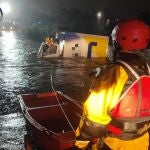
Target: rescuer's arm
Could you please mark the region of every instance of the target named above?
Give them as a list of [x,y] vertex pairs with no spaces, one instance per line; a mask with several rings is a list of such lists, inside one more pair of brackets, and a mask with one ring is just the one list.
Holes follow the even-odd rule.
[[80,124],[77,130],[76,135],[81,139],[87,140],[91,140],[94,138],[98,138],[104,136],[107,130],[107,126],[111,120],[111,117],[109,113],[115,106],[118,102],[120,96],[125,83],[128,78],[127,74],[123,68],[117,65],[108,69],[105,73],[100,75],[100,76],[96,81],[93,87],[89,96],[85,102],[84,105],[83,120],[80,121]]

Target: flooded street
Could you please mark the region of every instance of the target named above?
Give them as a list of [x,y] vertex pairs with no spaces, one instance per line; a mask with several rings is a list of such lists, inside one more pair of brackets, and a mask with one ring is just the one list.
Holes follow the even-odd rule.
[[[89,76],[89,72],[94,68],[100,64],[104,64],[106,62],[102,61],[96,63],[92,60],[89,60],[78,58],[75,59],[67,58],[40,59],[36,56],[40,45],[40,43],[30,40],[24,36],[18,33],[10,32],[3,32],[0,38],[0,150],[20,150],[24,149],[23,146],[24,142],[23,140],[25,132],[25,122],[22,115],[19,103],[19,95],[25,93],[34,93],[39,92],[52,91],[51,85],[53,85],[55,89],[61,91],[75,99],[80,101],[84,100],[87,94],[93,79]],[[51,80],[50,75],[52,75],[52,83]]]

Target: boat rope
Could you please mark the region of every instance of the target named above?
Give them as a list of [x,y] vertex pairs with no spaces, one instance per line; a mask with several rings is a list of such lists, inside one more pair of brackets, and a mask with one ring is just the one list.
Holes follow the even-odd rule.
[[149,74],[150,76],[150,67],[146,62],[146,65],[148,69]]
[[51,85],[52,89],[55,94],[57,101],[65,117],[67,121],[74,133],[75,133],[75,130],[68,118],[65,112],[62,107],[58,97],[57,94],[56,90],[54,88],[53,83],[53,79],[51,74],[50,73]]

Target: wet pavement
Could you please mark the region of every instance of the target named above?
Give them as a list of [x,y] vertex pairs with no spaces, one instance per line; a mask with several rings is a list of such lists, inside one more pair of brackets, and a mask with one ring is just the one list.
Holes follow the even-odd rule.
[[[26,132],[25,127],[25,122],[22,115],[19,103],[19,95],[25,93],[31,93],[52,91],[52,84],[55,89],[60,91],[79,101],[83,101],[87,95],[92,82],[93,78],[89,76],[90,71],[96,67],[105,64],[105,60],[95,60],[91,59],[89,60],[82,58],[63,58],[41,59],[37,57],[37,53],[40,46],[40,43],[30,40],[21,34],[12,32],[3,32],[0,38],[0,150],[24,150],[24,141],[23,139]],[[50,75],[52,75],[52,81],[51,83]]]

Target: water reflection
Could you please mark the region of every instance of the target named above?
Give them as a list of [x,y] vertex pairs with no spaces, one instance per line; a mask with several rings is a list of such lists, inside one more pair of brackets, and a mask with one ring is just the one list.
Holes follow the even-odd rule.
[[22,93],[37,92],[49,91],[51,88],[50,73],[53,77],[54,86],[56,90],[60,90],[64,92],[70,96],[77,99],[83,99],[80,94],[85,88],[83,85],[87,85],[89,86],[91,82],[88,75],[89,70],[96,66],[93,61],[81,58],[73,59],[68,58],[64,58],[56,59],[58,58],[45,59],[45,60],[37,58],[37,53],[40,46],[40,43],[31,40],[27,38],[23,35],[15,32],[3,32],[0,38],[0,97],[0,114],[6,114],[18,112],[20,108],[18,101],[17,96]]
[[[30,68],[30,63],[34,62],[36,55],[34,55],[35,49],[38,45],[36,46],[37,42],[34,46],[33,42],[25,38],[25,37],[14,32],[2,32],[2,36],[0,36],[0,65],[0,100],[1,98],[0,105],[0,114],[6,114],[15,112],[19,109],[17,97],[18,94],[24,91],[29,87],[28,83],[31,81],[29,79],[32,77],[28,77],[29,72],[33,72],[29,69],[25,68],[26,67]],[[28,53],[28,51],[32,51],[33,58],[32,56],[32,62],[27,59],[29,54],[30,56],[32,52]],[[28,46],[33,46],[33,48],[31,47],[27,50],[25,45],[30,45]]]
[[24,120],[21,114],[17,113],[16,114],[12,114],[1,116],[0,117],[1,122],[0,123],[1,127],[0,129],[2,130],[0,136],[0,149],[7,150],[23,150],[24,145],[23,140],[25,132],[25,125],[24,127],[25,123]]
[[59,59],[55,58],[51,59],[45,59],[45,60],[37,58],[37,53],[41,43],[36,42],[31,40],[27,38],[23,35],[15,32],[3,32],[0,38],[0,121],[0,139],[2,139],[0,142],[0,149],[10,150],[17,150],[22,149],[23,137],[25,132],[24,123],[21,113],[18,96],[23,93],[39,92],[52,91],[51,86],[50,73],[53,77],[53,85],[55,90],[59,90],[77,100],[84,100],[85,96],[84,92],[87,92],[92,80],[89,76],[89,71],[95,67],[100,64],[95,64],[92,60],[80,59],[61,58]]
[[[1,46],[4,46],[4,49],[8,49],[13,48],[13,47],[16,42],[16,40],[15,35],[13,31],[8,32],[4,31],[2,31],[2,40],[1,38],[2,42],[3,45]],[[8,43],[9,43],[9,44],[8,45]]]
[[3,50],[1,51],[3,59],[7,60],[8,61],[14,62],[15,61],[18,54],[17,55],[17,51],[16,50],[14,54],[14,51],[16,43],[16,38],[14,32],[10,31],[12,32],[7,32],[3,31],[2,33],[2,37],[1,39]]

